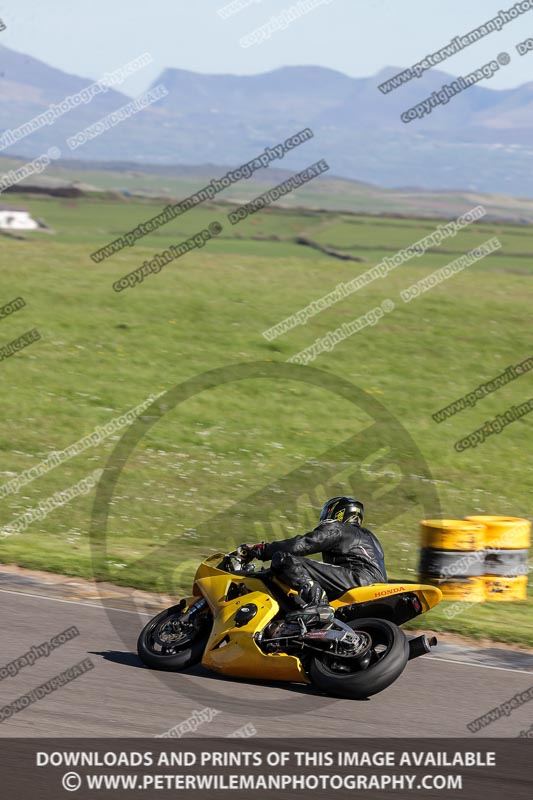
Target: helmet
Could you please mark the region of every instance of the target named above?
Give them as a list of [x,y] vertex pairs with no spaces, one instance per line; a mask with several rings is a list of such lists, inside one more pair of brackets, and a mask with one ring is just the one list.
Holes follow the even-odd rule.
[[340,496],[329,499],[323,506],[320,517],[320,522],[327,520],[336,520],[340,522],[360,525],[363,523],[364,511],[364,504],[352,497]]

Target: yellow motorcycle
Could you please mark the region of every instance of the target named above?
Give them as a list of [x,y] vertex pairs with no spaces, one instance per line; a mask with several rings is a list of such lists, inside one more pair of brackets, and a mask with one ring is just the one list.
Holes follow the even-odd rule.
[[138,641],[138,654],[145,665],[155,669],[180,671],[200,662],[207,668],[222,674],[246,679],[308,683],[325,694],[354,699],[366,698],[387,688],[400,676],[409,660],[427,653],[437,642],[436,638],[424,635],[408,638],[399,626],[436,606],[443,596],[437,587],[404,581],[375,584],[351,589],[326,607],[312,625],[306,624],[305,615],[298,613],[294,593],[266,568],[257,570],[242,548],[228,554],[217,553],[205,559],[196,572],[191,596],[154,617],[141,631]]

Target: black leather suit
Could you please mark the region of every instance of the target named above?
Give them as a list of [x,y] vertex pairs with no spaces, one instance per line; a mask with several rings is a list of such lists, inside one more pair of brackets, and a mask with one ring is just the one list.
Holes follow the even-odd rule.
[[[262,556],[263,560],[272,560],[272,570],[281,580],[292,588],[299,590],[310,579],[317,581],[325,591],[330,601],[336,599],[353,587],[387,581],[383,550],[379,541],[370,530],[351,523],[343,523],[333,520],[325,520],[309,533],[289,539],[266,544]],[[322,553],[323,563],[303,557],[316,553]]]

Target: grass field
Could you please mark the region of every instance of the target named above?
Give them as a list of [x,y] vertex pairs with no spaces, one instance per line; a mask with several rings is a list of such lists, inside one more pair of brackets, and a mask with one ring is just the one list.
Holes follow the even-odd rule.
[[[278,538],[311,528],[324,498],[346,488],[361,495],[367,506],[367,523],[383,540],[391,578],[416,578],[419,519],[430,514],[456,518],[473,512],[530,516],[532,416],[524,416],[475,449],[457,453],[452,444],[500,412],[533,396],[531,375],[525,375],[440,425],[431,414],[531,354],[531,284],[533,272],[533,237],[528,227],[478,223],[364,288],[270,343],[261,335],[264,330],[431,231],[439,221],[372,218],[334,212],[268,209],[233,227],[226,222],[227,206],[199,207],[98,265],[88,254],[160,211],[162,205],[148,200],[113,201],[100,198],[64,200],[10,196],[9,202],[27,206],[55,232],[26,234],[20,241],[1,235],[2,305],[21,295],[27,306],[0,321],[0,346],[35,327],[43,339],[0,363],[4,392],[0,432],[0,483],[4,483],[155,394],[217,367],[267,361],[265,376],[216,386],[170,408],[143,435],[120,475],[109,511],[105,577],[122,584],[151,589],[184,589],[201,555],[247,539]],[[95,491],[76,498],[16,535],[0,535],[0,561],[88,577],[101,572],[92,557],[88,534]],[[441,606],[427,618],[427,627],[533,646],[532,597],[525,603],[479,604],[448,620]],[[0,524],[6,526],[21,513],[106,465],[122,431],[0,500]],[[311,366],[323,371],[323,383],[308,385],[294,367],[294,376],[274,377],[275,367],[322,336],[386,300],[395,302],[394,311],[317,358]],[[142,285],[117,294],[111,283],[163,250],[217,220],[224,224],[221,236],[146,278]],[[408,304],[401,302],[400,290],[496,235],[504,247]],[[295,242],[301,236],[362,259],[362,263],[338,260]],[[353,402],[330,389],[336,375],[358,387]],[[367,434],[384,408],[376,442]],[[424,469],[430,470],[436,494],[429,491]],[[410,437],[420,454],[413,458],[405,441]],[[297,480],[283,482],[283,476],[298,469]]]

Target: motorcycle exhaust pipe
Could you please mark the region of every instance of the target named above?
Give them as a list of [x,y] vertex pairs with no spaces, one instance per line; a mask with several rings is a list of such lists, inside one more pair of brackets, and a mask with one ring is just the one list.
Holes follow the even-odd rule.
[[411,660],[417,657],[421,656],[430,652],[431,648],[437,646],[437,638],[434,636],[429,637],[425,634],[420,636],[411,638],[408,643],[409,645],[409,656],[408,660]]

